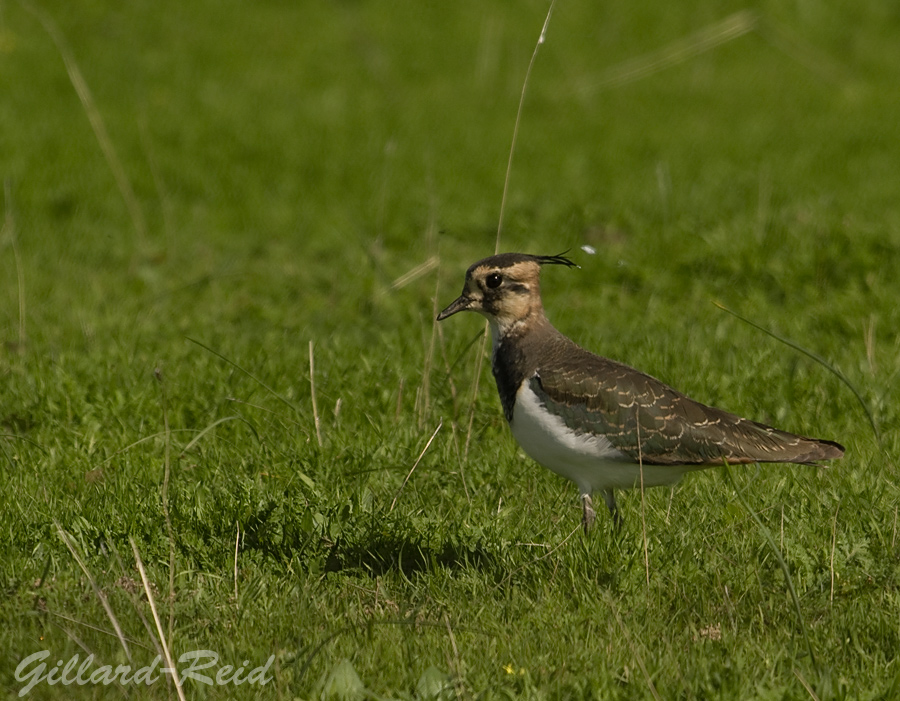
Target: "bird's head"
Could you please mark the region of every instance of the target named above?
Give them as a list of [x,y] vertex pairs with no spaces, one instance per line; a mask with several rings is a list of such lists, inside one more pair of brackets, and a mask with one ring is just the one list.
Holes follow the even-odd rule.
[[475,311],[485,316],[489,321],[495,336],[502,338],[515,326],[526,321],[534,315],[543,313],[540,292],[540,270],[543,264],[558,264],[577,267],[575,263],[562,255],[550,256],[539,256],[517,253],[505,253],[486,258],[475,263],[468,268],[462,294],[437,316],[439,322],[460,311]]

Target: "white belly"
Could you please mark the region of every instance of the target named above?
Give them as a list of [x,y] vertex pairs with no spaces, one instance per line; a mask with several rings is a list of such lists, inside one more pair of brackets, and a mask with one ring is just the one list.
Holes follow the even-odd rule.
[[526,380],[518,391],[511,426],[512,433],[525,452],[534,460],[554,472],[575,482],[582,493],[589,494],[597,490],[620,488],[632,488],[643,483],[645,487],[672,484],[689,468],[680,466],[643,465],[643,477],[640,465],[614,447],[605,436],[576,432],[569,428],[561,418],[546,411]]

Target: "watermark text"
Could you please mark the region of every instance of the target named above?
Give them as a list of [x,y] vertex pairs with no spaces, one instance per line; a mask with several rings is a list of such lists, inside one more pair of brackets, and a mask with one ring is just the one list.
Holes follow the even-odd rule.
[[25,684],[18,694],[21,698],[40,683],[70,685],[102,684],[107,685],[117,682],[123,686],[134,685],[150,685],[156,682],[164,675],[173,675],[183,685],[187,679],[207,685],[238,685],[247,684],[263,686],[272,680],[268,673],[275,656],[271,655],[263,665],[248,669],[250,662],[246,660],[238,667],[231,665],[219,665],[219,654],[210,650],[196,650],[183,653],[178,659],[175,669],[162,666],[162,658],[158,656],[148,665],[134,669],[129,665],[103,665],[95,667],[94,654],[81,659],[78,653],[66,661],[61,659],[52,664],[45,662],[50,656],[50,650],[42,650],[26,657],[20,662],[15,671],[16,680]]

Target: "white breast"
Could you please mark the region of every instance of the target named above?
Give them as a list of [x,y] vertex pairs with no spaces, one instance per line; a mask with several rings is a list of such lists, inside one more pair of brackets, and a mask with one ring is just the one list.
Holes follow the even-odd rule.
[[[523,449],[530,457],[550,470],[575,482],[583,493],[591,493],[596,490],[633,487],[641,483],[641,467],[612,445],[606,436],[573,431],[560,417],[546,410],[526,379],[517,394],[511,429],[514,436]],[[643,484],[649,486],[674,483],[687,469],[679,466],[643,465]]]

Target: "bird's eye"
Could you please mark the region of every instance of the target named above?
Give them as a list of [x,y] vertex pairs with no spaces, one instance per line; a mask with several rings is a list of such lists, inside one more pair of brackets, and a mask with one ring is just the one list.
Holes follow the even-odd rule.
[[486,283],[489,288],[494,289],[500,286],[502,282],[502,276],[498,273],[494,272],[489,274],[486,278]]

